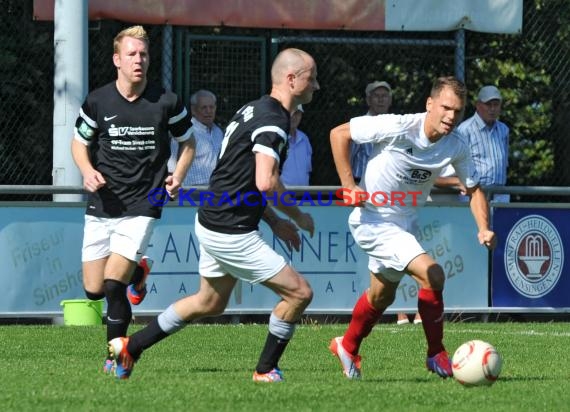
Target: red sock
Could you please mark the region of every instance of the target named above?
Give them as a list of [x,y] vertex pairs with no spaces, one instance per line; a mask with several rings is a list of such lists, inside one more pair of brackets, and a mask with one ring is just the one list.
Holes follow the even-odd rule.
[[346,351],[353,355],[358,353],[362,340],[367,336],[368,336],[372,329],[379,319],[382,314],[369,303],[366,291],[358,300],[353,310],[351,320],[348,328],[343,338],[342,345]]
[[431,357],[444,350],[443,339],[443,312],[444,308],[442,291],[433,290],[425,288],[420,288],[418,295],[418,310],[422,319],[422,323],[428,346],[428,357]]

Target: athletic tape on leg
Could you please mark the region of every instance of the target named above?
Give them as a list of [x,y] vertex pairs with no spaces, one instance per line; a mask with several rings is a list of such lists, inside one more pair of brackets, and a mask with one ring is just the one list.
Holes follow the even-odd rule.
[[296,324],[288,322],[280,319],[272,313],[270,317],[269,326],[269,332],[278,338],[286,340],[290,340],[295,330]]
[[171,304],[165,311],[158,316],[157,320],[160,327],[164,332],[168,334],[172,334],[186,326],[186,322],[178,315],[174,309],[174,305]]

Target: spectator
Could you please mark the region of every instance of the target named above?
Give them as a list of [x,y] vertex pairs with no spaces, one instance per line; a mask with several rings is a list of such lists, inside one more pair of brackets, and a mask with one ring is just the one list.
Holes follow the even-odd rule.
[[[390,85],[385,81],[374,81],[366,86],[365,90],[366,100],[368,107],[367,115],[372,116],[389,113],[388,112],[392,102],[392,90]],[[361,178],[364,176],[364,171],[372,150],[373,145],[370,143],[364,143],[358,144],[351,141],[351,156],[350,161],[355,182],[359,183]]]
[[287,157],[282,168],[281,179],[285,186],[309,186],[309,180],[312,169],[312,148],[308,137],[305,133],[298,129],[300,123],[304,112],[302,105],[299,105],[295,111],[291,114],[290,130],[288,138],[288,148]]
[[[480,88],[476,103],[476,111],[474,115],[460,124],[457,129],[462,135],[469,146],[475,167],[480,177],[480,183],[483,189],[493,186],[506,186],[507,176],[509,145],[509,127],[498,119],[501,113],[502,97],[499,89],[491,84]],[[442,171],[442,175],[436,180],[436,185],[440,187],[456,187],[462,192],[461,200],[465,201],[469,198],[465,194],[464,189],[451,166]],[[495,194],[491,199],[501,202],[508,202],[511,197],[507,194]]]
[[[211,174],[217,162],[221,147],[224,134],[220,127],[215,124],[216,108],[216,95],[210,91],[201,89],[193,94],[190,99],[192,118],[191,120],[192,124],[193,134],[196,140],[196,150],[194,159],[192,165],[187,174],[182,186],[187,187],[191,187],[199,185],[207,185]],[[171,146],[171,157],[169,160],[169,170],[174,170],[177,158],[177,145],[173,142]]]

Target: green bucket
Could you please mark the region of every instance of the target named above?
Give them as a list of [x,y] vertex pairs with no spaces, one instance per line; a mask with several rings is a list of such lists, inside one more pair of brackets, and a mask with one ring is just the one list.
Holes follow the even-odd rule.
[[96,301],[85,299],[75,299],[71,300],[64,300],[59,303],[63,307],[64,321],[64,325],[102,325],[103,300]]

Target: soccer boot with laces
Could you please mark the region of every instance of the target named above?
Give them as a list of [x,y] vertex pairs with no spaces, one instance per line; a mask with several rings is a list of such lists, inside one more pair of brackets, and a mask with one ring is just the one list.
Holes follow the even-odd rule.
[[115,376],[120,379],[128,379],[130,376],[134,367],[135,361],[128,351],[127,346],[129,341],[129,337],[119,337],[111,340],[108,344],[109,355],[113,359],[115,367],[114,372]]
[[331,341],[329,348],[332,354],[336,356],[339,360],[343,369],[343,374],[349,379],[361,379],[361,356],[359,355],[354,356],[347,352],[342,345],[343,337],[334,337]]
[[266,373],[258,373],[256,370],[253,375],[253,381],[256,382],[265,382],[267,383],[280,382],[284,381],[284,379],[282,371],[278,368],[273,368],[272,370]]
[[108,375],[114,374],[115,366],[115,364],[112,359],[107,358],[104,363],[103,368],[103,372],[106,374],[110,374]]
[[144,255],[138,265],[138,266],[142,268],[143,274],[140,280],[135,284],[129,284],[127,290],[127,294],[128,298],[132,305],[139,305],[144,299],[147,293],[146,280],[151,270],[153,264],[153,260]]
[[452,365],[451,361],[446,351],[442,351],[432,357],[428,357],[426,360],[426,366],[429,371],[436,374],[445,379],[453,376]]

